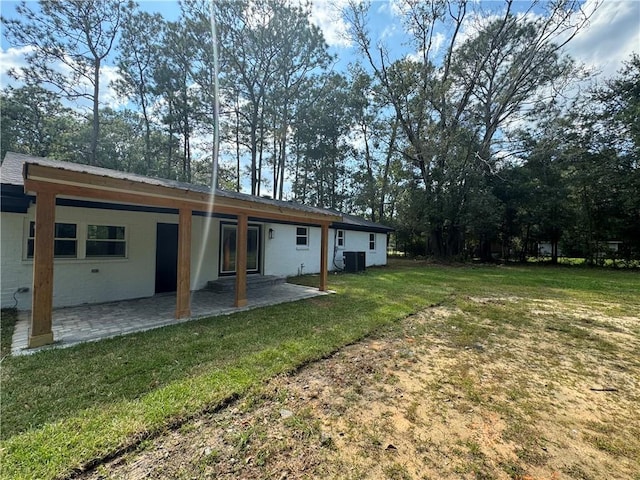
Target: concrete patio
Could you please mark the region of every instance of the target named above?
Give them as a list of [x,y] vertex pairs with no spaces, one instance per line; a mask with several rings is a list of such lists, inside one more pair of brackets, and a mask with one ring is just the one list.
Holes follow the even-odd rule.
[[175,320],[176,294],[165,294],[152,297],[139,299],[54,309],[52,325],[55,344],[33,349],[27,349],[30,324],[30,312],[26,311],[20,312],[12,340],[12,355],[30,354],[44,349],[69,347],[78,344],[185,322],[205,317],[224,315],[271,305],[296,301],[330,293],[320,291],[316,288],[285,283],[249,288],[247,292],[248,305],[241,308],[234,307],[234,291],[217,292],[206,290],[191,292],[191,318]]

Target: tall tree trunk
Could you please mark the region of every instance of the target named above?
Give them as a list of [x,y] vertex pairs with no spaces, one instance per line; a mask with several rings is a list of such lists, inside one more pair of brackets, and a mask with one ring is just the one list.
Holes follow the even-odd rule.
[[236,96],[235,111],[236,117],[235,132],[236,154],[236,166],[237,170],[236,181],[236,191],[239,192],[241,191],[241,185],[240,154],[240,138],[239,134],[240,126],[239,101],[238,96]]
[[389,174],[391,162],[395,145],[398,126],[397,120],[392,123],[392,129],[385,161],[385,164],[379,198],[378,221],[382,221],[385,217],[385,204],[389,180]]
[[251,195],[256,195],[257,191],[257,127],[257,120],[259,115],[257,102],[254,101],[250,125],[250,138],[251,160]]
[[89,161],[90,165],[97,166],[97,158],[98,140],[100,132],[99,115],[99,104],[100,66],[101,62],[99,58],[96,58],[94,62],[93,95],[93,110],[92,133],[90,144],[90,157]]

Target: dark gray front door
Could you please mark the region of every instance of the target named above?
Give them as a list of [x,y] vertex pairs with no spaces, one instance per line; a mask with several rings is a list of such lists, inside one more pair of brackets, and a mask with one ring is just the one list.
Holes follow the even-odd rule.
[[177,288],[177,270],[178,248],[178,224],[157,223],[157,230],[156,255],[156,266],[155,293],[175,292]]

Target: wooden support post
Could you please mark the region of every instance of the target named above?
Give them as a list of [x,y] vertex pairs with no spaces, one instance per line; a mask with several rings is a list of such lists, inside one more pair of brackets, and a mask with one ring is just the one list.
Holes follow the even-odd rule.
[[320,264],[320,282],[319,291],[327,291],[328,275],[328,248],[329,228],[329,224],[325,223],[321,223],[321,241]]
[[35,233],[33,263],[33,277],[31,327],[28,342],[28,347],[33,348],[53,343],[52,321],[54,252],[55,220],[55,193],[41,192],[36,197]]
[[192,213],[191,208],[181,207],[179,211],[178,240],[177,282],[176,303],[176,309],[175,316],[177,319],[182,318],[186,318],[191,315],[190,304],[190,285],[191,247]]
[[248,215],[243,213],[237,215],[236,248],[236,272],[235,295],[235,307],[243,307],[247,305],[247,288],[246,281],[247,259],[247,243]]

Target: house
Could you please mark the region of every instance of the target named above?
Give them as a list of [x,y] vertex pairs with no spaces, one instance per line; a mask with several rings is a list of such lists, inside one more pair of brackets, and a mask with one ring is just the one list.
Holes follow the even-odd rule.
[[[538,256],[543,257],[548,257],[552,256],[553,250],[553,242],[540,242],[537,244],[538,252]],[[561,257],[564,256],[562,250],[558,246],[557,251],[557,255]]]
[[[600,258],[608,258],[620,251],[623,243],[622,241],[615,241],[595,242],[595,248],[597,252],[597,256]],[[538,245],[538,255],[542,257],[552,255],[552,242],[540,242]],[[556,253],[560,257],[565,256],[562,250],[559,246]]]
[[213,191],[206,187],[8,152],[0,168],[1,198],[1,304],[31,311],[30,348],[52,343],[51,320],[53,308],[74,305],[147,297],[166,292],[176,292],[176,318],[190,317],[190,291],[204,288],[208,282],[226,276],[235,277],[235,307],[246,306],[246,275],[293,275],[301,273],[320,273],[320,290],[326,290],[328,271],[343,268],[343,251],[363,251],[366,266],[386,264],[387,227],[335,211],[219,190]]

